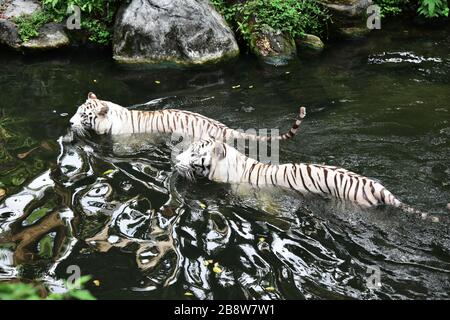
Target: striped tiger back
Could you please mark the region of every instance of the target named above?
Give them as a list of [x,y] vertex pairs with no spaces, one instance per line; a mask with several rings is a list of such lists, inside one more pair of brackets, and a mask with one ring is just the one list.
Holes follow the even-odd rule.
[[73,130],[81,132],[91,130],[98,134],[109,134],[113,135],[124,134],[159,133],[163,133],[176,134],[190,138],[194,140],[213,138],[220,141],[226,141],[229,139],[242,139],[268,141],[272,139],[281,140],[286,140],[292,138],[297,132],[302,121],[306,114],[305,108],[301,106],[299,113],[292,126],[286,133],[273,137],[269,136],[262,136],[244,133],[230,128],[218,121],[193,112],[183,110],[171,109],[166,109],[153,111],[130,110],[108,101],[98,100],[94,93],[89,93],[88,98],[85,103],[78,108],[77,112],[70,120]]
[[[428,214],[413,208],[403,203],[380,183],[369,178],[339,167],[305,163],[276,165],[262,163],[246,156],[227,144],[210,139],[193,143],[188,149],[176,158],[177,162],[175,166],[181,174],[188,176],[199,172],[213,181],[233,183],[248,183],[257,187],[268,186],[277,186],[297,191],[303,195],[314,194],[351,201],[365,207],[373,207],[381,205],[387,205],[399,208],[407,212],[418,214],[423,218],[427,218]],[[431,221],[438,221],[437,217],[431,216]]]

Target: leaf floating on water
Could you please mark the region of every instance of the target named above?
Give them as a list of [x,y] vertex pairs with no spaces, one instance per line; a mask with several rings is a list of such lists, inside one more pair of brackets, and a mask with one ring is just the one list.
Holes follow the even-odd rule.
[[258,242],[264,242],[265,240],[265,238],[264,237],[260,237],[258,240],[260,241]]
[[93,280],[94,285],[98,287],[100,286],[100,281],[98,280]]
[[6,196],[6,190],[2,188],[0,188],[0,198],[4,196],[5,194]]
[[97,83],[97,80],[95,79],[92,81],[95,83]]
[[41,143],[41,147],[46,150],[48,151],[52,151],[52,147],[51,146],[48,142],[44,141]]
[[153,81],[156,83],[154,84],[158,84],[162,83],[158,80]]
[[11,183],[15,186],[19,186],[25,182],[26,178],[22,177],[14,177],[11,181]]
[[232,86],[232,89],[236,89],[242,87],[239,85],[234,85],[236,86]]
[[290,71],[286,71],[285,74],[290,74]]
[[274,287],[268,286],[270,287],[266,287],[265,290],[265,291],[270,292],[274,292],[276,289]]
[[222,272],[223,271],[219,266],[217,262],[214,264],[213,271],[213,272],[218,274]]
[[199,201],[199,206],[203,209],[205,209],[207,207],[204,203],[200,202]]
[[107,171],[103,172],[103,175],[107,175],[112,173],[115,171],[112,169],[108,169],[110,170],[105,170]]
[[17,154],[17,156],[19,159],[23,159],[30,155],[32,152],[39,148],[40,147],[36,147],[26,152]]
[[[206,260],[202,262],[204,263],[203,264],[206,266],[207,266],[211,263],[207,260]],[[0,194],[0,196],[1,196],[1,195]]]
[[188,291],[189,292],[185,292],[184,295],[187,296],[193,296],[193,293]]
[[251,85],[247,88],[251,89],[255,86]]

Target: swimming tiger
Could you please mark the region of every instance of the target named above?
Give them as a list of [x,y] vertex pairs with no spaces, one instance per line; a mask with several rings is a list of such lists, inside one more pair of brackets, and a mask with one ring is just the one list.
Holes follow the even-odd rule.
[[371,179],[345,169],[333,166],[314,164],[282,164],[278,165],[266,164],[250,158],[241,153],[233,147],[212,139],[205,139],[193,143],[175,158],[175,169],[183,176],[191,180],[197,177],[205,177],[212,181],[236,184],[246,183],[259,187],[272,185],[294,190],[304,195],[313,194],[352,201],[364,207],[374,207],[380,205],[389,205],[410,213],[418,214],[424,219],[428,217],[434,222],[438,221],[438,217],[428,215],[403,203],[382,185]]
[[226,141],[229,139],[245,139],[252,140],[269,141],[273,139],[280,140],[286,140],[292,138],[296,134],[301,123],[306,114],[305,108],[301,107],[298,115],[293,125],[288,132],[274,137],[248,134],[230,128],[220,122],[206,117],[197,113],[182,110],[172,109],[168,109],[153,111],[129,110],[121,106],[108,101],[104,101],[97,98],[95,94],[91,92],[88,95],[86,102],[79,107],[76,113],[70,120],[71,127],[73,131],[83,136],[88,132],[92,131],[99,135],[108,134],[112,135],[142,133],[172,133],[187,136],[194,140],[198,140],[204,138],[214,138],[215,140]]

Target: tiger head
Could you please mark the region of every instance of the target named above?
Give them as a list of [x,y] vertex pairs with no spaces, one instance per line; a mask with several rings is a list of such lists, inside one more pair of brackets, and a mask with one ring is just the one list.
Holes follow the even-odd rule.
[[87,99],[85,103],[79,106],[76,113],[70,120],[71,128],[77,133],[85,136],[86,132],[93,131],[98,134],[103,134],[108,133],[112,125],[112,121],[108,118],[108,114],[109,108],[108,102],[97,99],[96,95],[94,93],[90,92]]
[[225,145],[212,139],[200,140],[193,143],[183,152],[175,158],[175,169],[183,176],[191,180],[195,179],[195,177],[206,177],[210,178],[211,168],[216,167],[219,161],[225,158],[226,153],[226,149]]

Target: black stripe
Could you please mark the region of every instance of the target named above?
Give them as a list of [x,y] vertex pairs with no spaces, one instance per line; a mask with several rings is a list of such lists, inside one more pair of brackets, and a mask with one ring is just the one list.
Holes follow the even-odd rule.
[[344,188],[342,198],[345,199],[346,193],[346,188],[348,180],[347,178],[344,185]]
[[304,180],[303,173],[301,169],[301,166],[300,168],[300,175],[302,183],[305,189],[309,192],[310,192],[310,190],[307,186]]
[[359,184],[359,179],[357,179],[357,183],[355,189],[354,197],[354,201],[355,201],[357,200],[357,196]]
[[330,195],[332,195],[332,192],[329,186],[327,181],[328,175],[328,169],[326,168],[322,168],[322,169],[324,172],[325,184],[327,188]]
[[291,183],[290,182],[289,177],[286,175],[287,171],[287,166],[285,166],[284,175],[283,173],[284,178],[288,183],[290,188],[293,189],[294,189]]
[[257,163],[253,163],[250,168],[249,171],[249,175],[248,179],[250,184],[251,184],[251,175],[254,168],[256,164]]
[[130,111],[131,120],[132,128],[132,132],[134,135],[135,131],[134,124],[134,120],[133,111]]
[[316,184],[315,180],[313,178],[311,173],[311,169],[310,165],[307,165],[307,172],[310,179],[316,189],[316,190],[320,190],[319,189]]

